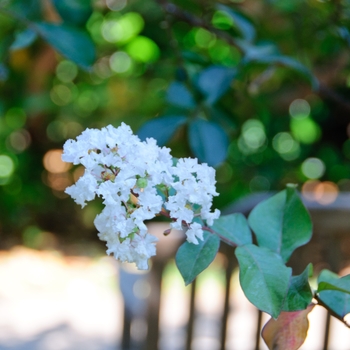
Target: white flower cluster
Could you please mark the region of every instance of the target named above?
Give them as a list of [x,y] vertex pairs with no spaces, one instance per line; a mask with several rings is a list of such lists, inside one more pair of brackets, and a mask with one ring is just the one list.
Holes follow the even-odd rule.
[[218,218],[221,213],[217,210],[210,212],[213,196],[217,195],[215,188],[215,170],[205,164],[198,164],[197,159],[181,159],[174,165],[169,149],[164,147],[160,148],[154,139],[147,139],[144,143],[132,133],[130,127],[123,123],[118,129],[110,125],[101,130],[95,129],[87,129],[74,140],[68,140],[64,145],[63,160],[75,164],[82,164],[85,168],[85,173],[74,185],[67,188],[66,192],[82,207],[97,196],[102,197],[104,208],[94,221],[100,239],[106,241],[108,254],[114,254],[115,258],[125,262],[135,262],[139,269],[148,269],[148,259],[155,254],[155,243],[157,239],[149,233],[144,222],[153,218],[157,215],[164,215],[172,219],[171,227],[185,230],[189,242],[198,244],[198,239],[203,239],[202,225],[194,220],[198,218],[206,221],[208,225],[212,225],[214,219]]

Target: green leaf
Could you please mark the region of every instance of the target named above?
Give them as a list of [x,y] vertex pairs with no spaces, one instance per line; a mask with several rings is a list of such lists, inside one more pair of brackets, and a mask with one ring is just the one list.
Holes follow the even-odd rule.
[[271,63],[269,57],[273,57],[279,54],[279,52],[275,44],[269,43],[259,43],[255,45],[245,41],[241,40],[237,40],[238,45],[244,53],[243,63],[255,62],[264,63]]
[[312,266],[310,263],[303,272],[303,273],[297,276],[292,276],[291,281],[288,292],[285,302],[283,306],[283,311],[294,311],[306,309],[311,302],[313,297],[313,294],[309,282],[310,271],[312,270]]
[[261,64],[283,66],[291,69],[299,73],[309,81],[314,89],[318,88],[319,84],[318,80],[306,66],[292,57],[282,55],[274,44],[270,43],[261,43],[257,45],[253,45],[245,41],[237,40],[237,45],[241,48],[245,55],[244,56],[243,63],[248,63],[253,62]]
[[57,11],[63,20],[63,21],[73,25],[83,26],[87,21],[92,14],[92,10],[91,1],[87,0],[53,0],[53,3]]
[[206,99],[206,102],[210,105],[214,104],[217,101],[226,93],[230,86],[232,81],[235,76],[237,72],[236,70],[221,66],[210,66],[202,71],[198,76],[197,81],[198,89],[202,92]]
[[319,288],[318,286],[319,299],[326,305],[336,314],[340,317],[343,318],[346,314],[350,313],[350,275],[345,276],[340,278],[338,275],[328,270],[322,270],[318,278]]
[[84,69],[89,69],[95,60],[95,48],[93,43],[87,32],[84,30],[62,24],[62,25],[42,22],[44,23],[35,23],[35,28],[40,36],[56,49],[61,54],[74,62]]
[[317,293],[319,293],[323,291],[329,290],[333,290],[338,291],[345,293],[350,294],[350,289],[345,289],[337,286],[328,282],[320,282],[318,286]]
[[184,124],[187,120],[187,116],[183,116],[166,116],[150,120],[143,125],[138,132],[138,136],[139,136],[141,140],[144,140],[148,137],[152,137],[157,140],[158,146],[164,146],[171,138],[179,127]]
[[175,106],[182,107],[180,108],[190,109],[194,108],[196,104],[191,93],[188,89],[183,83],[177,82],[173,82],[169,87],[167,91],[167,101]]
[[29,46],[36,40],[37,36],[36,32],[30,29],[25,30],[17,33],[15,37],[15,40],[10,47],[10,50],[13,51],[25,48]]
[[236,11],[231,8],[224,5],[218,5],[217,8],[230,16],[234,22],[234,26],[237,28],[241,35],[243,39],[250,42],[254,40],[256,36],[256,33],[254,25],[245,17],[240,13]]
[[306,338],[309,327],[308,314],[311,312],[315,305],[312,304],[303,310],[292,312],[282,312],[277,320],[271,319],[264,325],[262,332],[262,337],[270,350],[298,350],[304,342]]
[[240,268],[240,273],[239,277],[241,286],[248,300],[260,310],[269,314],[276,319],[282,310],[283,305],[288,291],[292,270],[285,266],[280,256],[268,249],[251,244],[236,247],[235,254],[238,260]]
[[227,241],[232,242],[234,246],[239,246],[252,243],[252,234],[248,224],[247,220],[243,214],[239,213],[233,213],[235,214],[226,215],[222,216],[214,221],[214,225],[211,228],[221,236],[225,238],[223,241],[229,244]]
[[203,241],[199,240],[199,244],[197,245],[187,242],[183,243],[178,250],[175,258],[176,264],[183,278],[186,285],[190,284],[203,270],[207,268],[214,259],[218,251],[220,244],[220,239],[214,234],[207,232],[203,232]]
[[207,163],[212,166],[216,166],[225,160],[226,158],[228,146],[228,138],[225,132],[218,124],[204,120],[200,119],[195,119],[190,123],[189,128],[189,132],[188,134],[190,147],[195,156],[202,162]]
[[312,224],[310,216],[294,188],[288,186],[287,189],[260,203],[253,209],[249,216],[248,221],[256,236],[259,246],[268,248],[281,255],[286,263],[295,249],[309,242],[312,234]]

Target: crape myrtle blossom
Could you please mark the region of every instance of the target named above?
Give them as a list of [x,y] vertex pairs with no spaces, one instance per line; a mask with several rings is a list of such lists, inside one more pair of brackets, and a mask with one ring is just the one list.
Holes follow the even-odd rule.
[[100,196],[103,200],[104,208],[101,213],[97,215],[94,221],[100,239],[106,241],[107,253],[114,255],[116,259],[125,262],[135,262],[139,269],[148,269],[148,259],[156,253],[155,243],[157,238],[149,234],[145,221],[153,218],[158,215],[163,215],[168,217],[172,220],[171,227],[185,231],[187,239],[190,243],[198,244],[198,240],[203,240],[203,231],[202,227],[203,219],[209,226],[221,215],[218,210],[211,212],[212,197],[218,195],[215,189],[215,170],[205,164],[198,164],[197,159],[179,159],[175,165],[168,148],[158,146],[155,140],[150,138],[142,142],[131,130],[126,124],[122,123],[120,127],[116,128],[110,125],[100,130],[96,129],[87,129],[74,140],[67,140],[64,145],[63,160],[77,165],[81,163],[85,168],[84,175],[73,185],[67,188],[66,192],[79,204],[83,207],[89,202]]

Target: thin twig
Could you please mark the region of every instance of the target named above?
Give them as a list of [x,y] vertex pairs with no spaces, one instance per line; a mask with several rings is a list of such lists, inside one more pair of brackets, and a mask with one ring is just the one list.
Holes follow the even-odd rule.
[[350,326],[342,317],[337,314],[327,305],[320,299],[318,294],[315,294],[313,298],[317,300],[317,304],[324,307],[330,314],[332,316],[341,321],[346,327],[350,328]]
[[242,48],[238,45],[234,38],[227,33],[218,29],[214,27],[209,23],[201,18],[190,13],[182,9],[176,5],[172,3],[165,0],[157,0],[157,1],[163,9],[163,11],[189,24],[194,27],[199,27],[207,30],[214,34],[218,37],[224,40],[229,44],[237,48],[242,53]]
[[233,247],[235,247],[238,245],[234,243],[234,242],[230,240],[226,237],[217,232],[211,228],[207,226],[203,226],[202,229],[216,235],[220,238],[220,240],[229,245]]

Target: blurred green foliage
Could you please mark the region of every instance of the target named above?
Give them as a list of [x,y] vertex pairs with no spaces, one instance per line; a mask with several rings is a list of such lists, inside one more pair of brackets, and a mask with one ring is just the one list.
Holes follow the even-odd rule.
[[76,137],[83,129],[127,122],[141,138],[156,137],[160,144],[171,147],[175,157],[193,156],[216,167],[219,196],[214,205],[221,207],[250,192],[276,190],[291,182],[301,184],[309,180],[330,181],[335,189],[350,190],[350,104],[348,100],[350,81],[349,50],[350,40],[350,1],[300,0],[224,0],[220,1],[110,0],[60,0],[0,0],[0,229],[2,246],[6,246],[24,241],[27,245],[54,244],[53,233],[68,243],[94,239],[95,235],[92,220],[99,209],[92,203],[81,211],[64,193],[64,189],[78,178],[81,169],[68,168],[60,163],[59,153],[65,140]]

